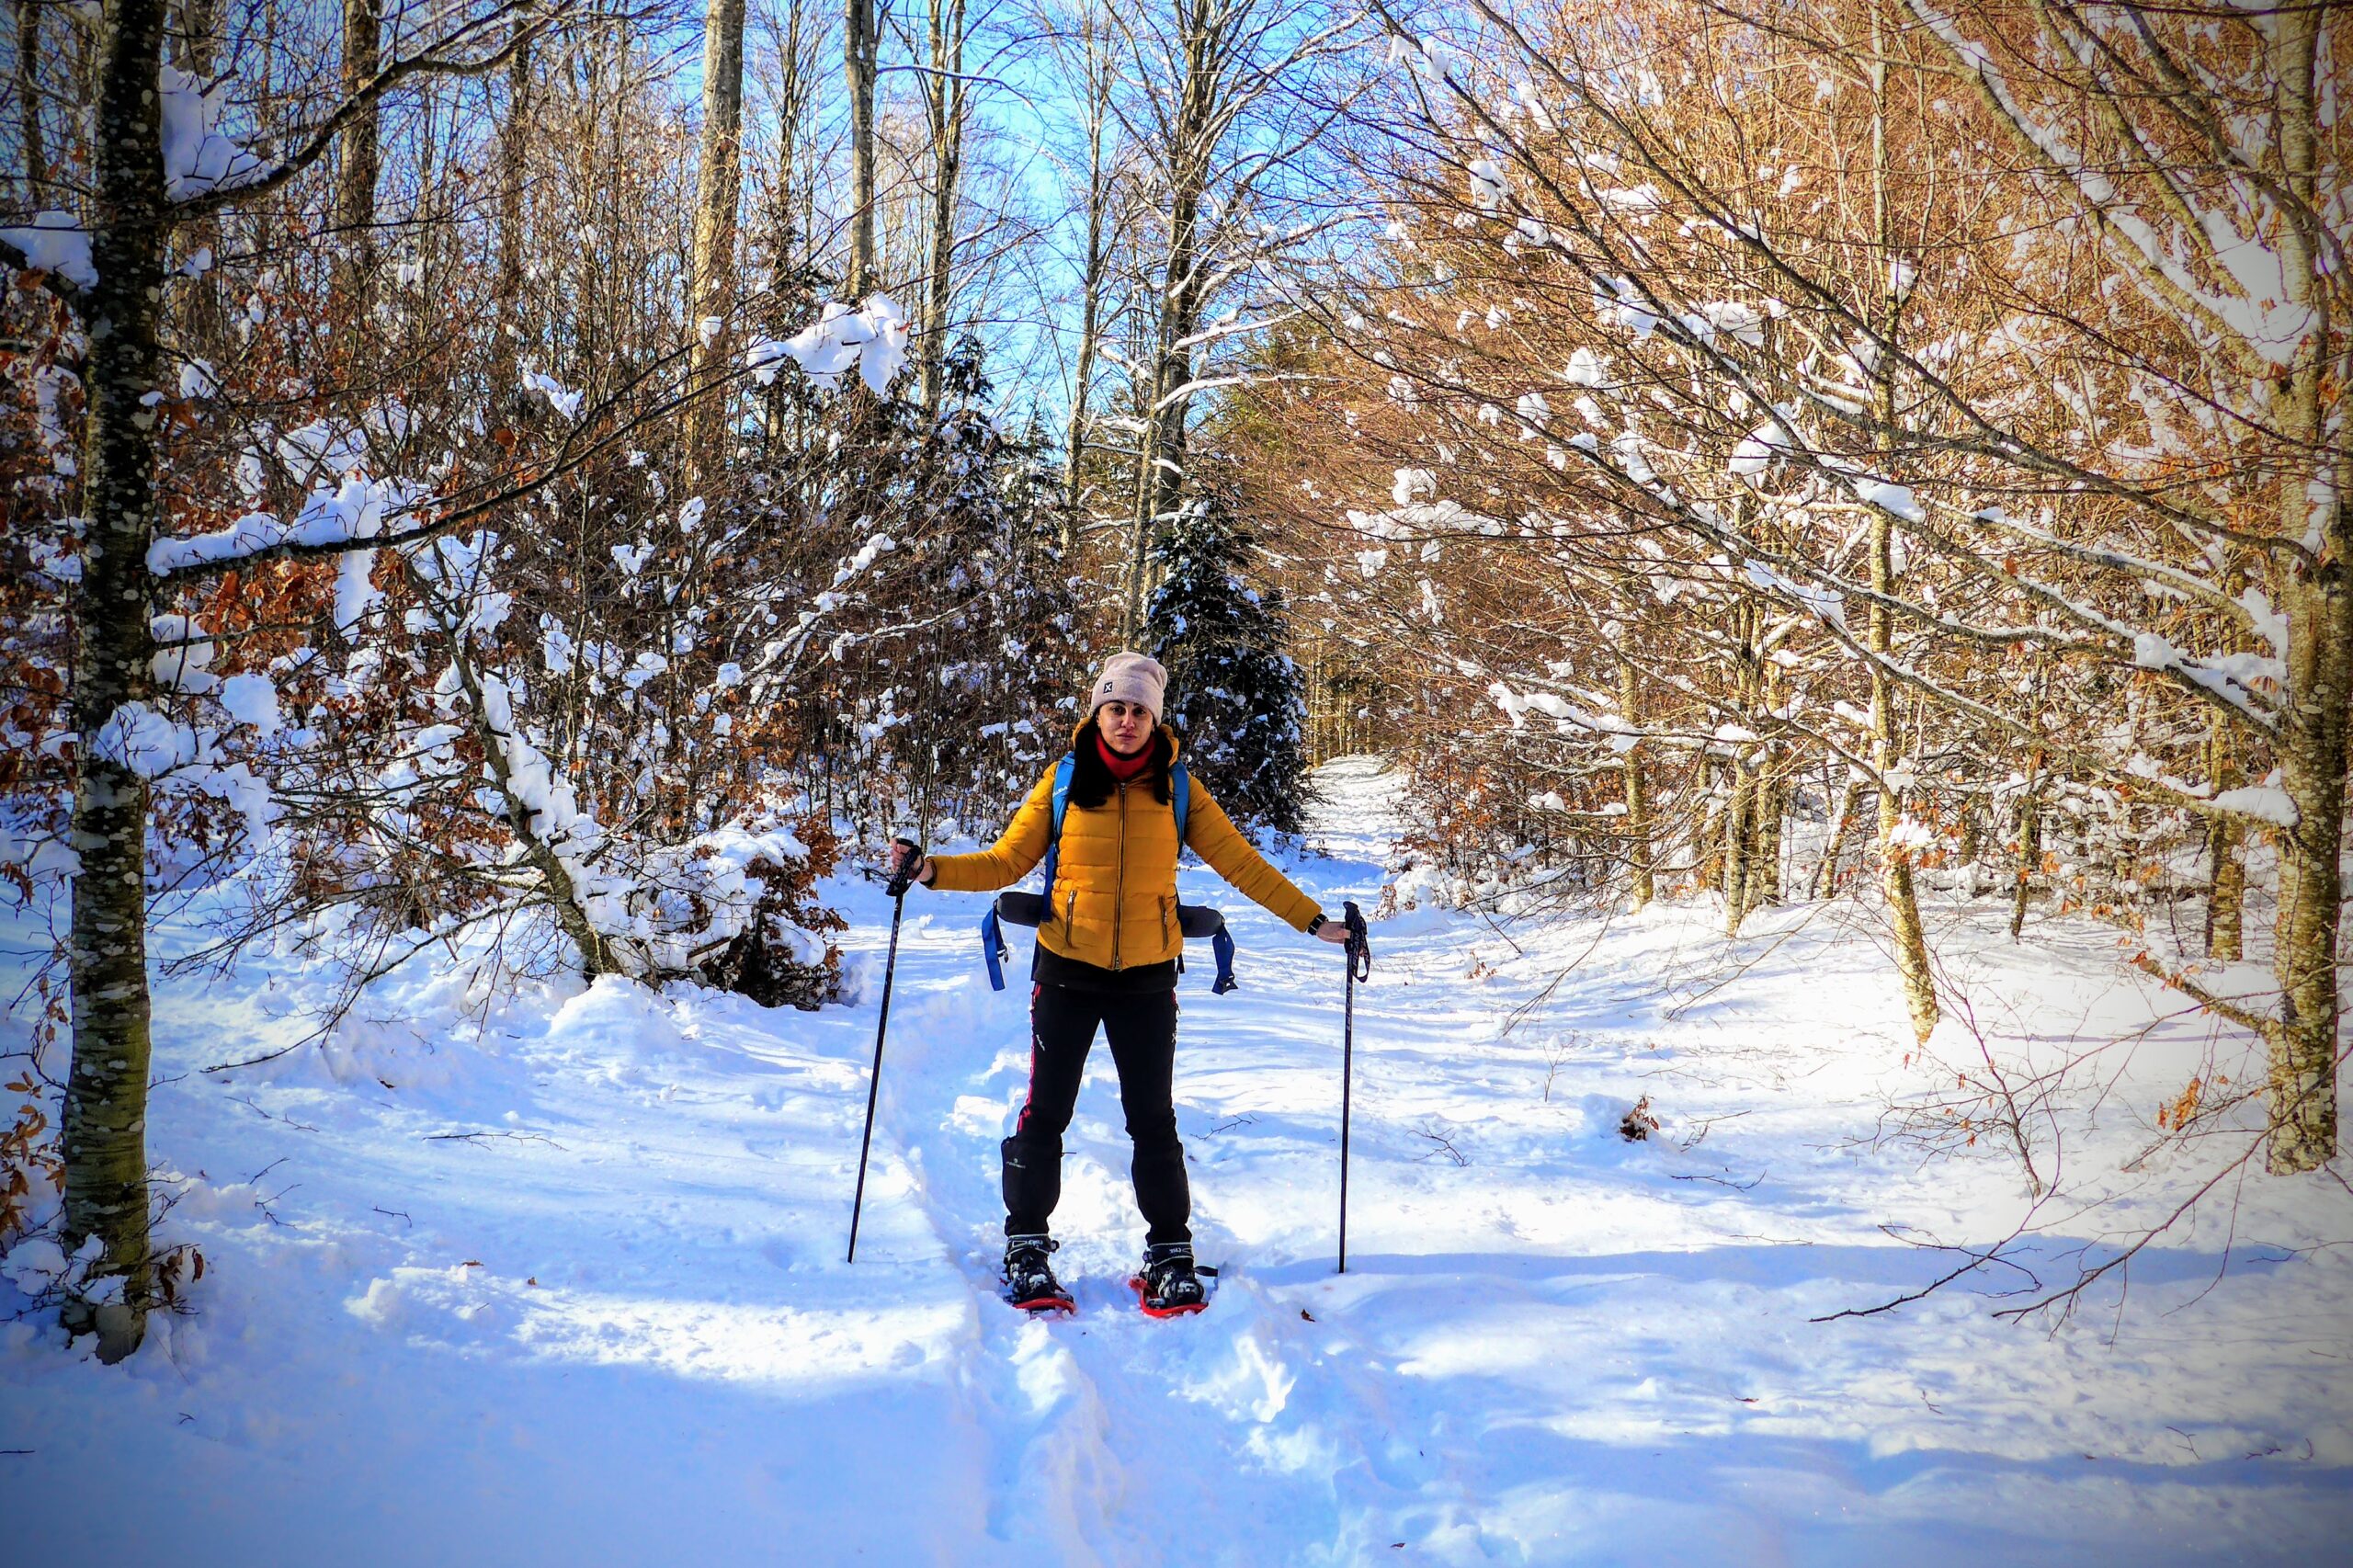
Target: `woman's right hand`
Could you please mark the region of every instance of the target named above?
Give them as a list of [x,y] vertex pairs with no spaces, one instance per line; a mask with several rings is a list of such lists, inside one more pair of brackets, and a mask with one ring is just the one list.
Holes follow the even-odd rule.
[[907,873],[912,860],[913,873],[909,880],[928,886],[932,885],[933,861],[915,846],[904,840],[894,840],[891,847],[891,857],[886,867],[889,876],[894,879]]

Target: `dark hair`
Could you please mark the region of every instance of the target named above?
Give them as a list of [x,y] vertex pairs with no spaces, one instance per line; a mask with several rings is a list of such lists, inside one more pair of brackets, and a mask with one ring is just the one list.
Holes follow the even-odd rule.
[[[1097,809],[1110,801],[1117,782],[1100,756],[1097,744],[1100,733],[1096,717],[1091,715],[1075,735],[1074,744],[1074,764],[1070,799],[1073,805],[1084,809]],[[1165,727],[1156,723],[1150,737],[1151,765],[1144,777],[1158,801],[1166,805],[1172,799],[1170,775],[1175,751],[1173,740]]]

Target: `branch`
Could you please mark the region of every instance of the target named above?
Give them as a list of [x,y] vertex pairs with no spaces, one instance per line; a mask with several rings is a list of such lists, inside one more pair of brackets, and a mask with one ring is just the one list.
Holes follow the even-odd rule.
[[0,261],[17,271],[39,278],[41,286],[54,297],[70,307],[78,307],[84,291],[78,284],[56,270],[34,266],[25,251],[12,242],[0,237]]
[[2282,1026],[2278,1020],[2264,1017],[2209,991],[2184,974],[2166,970],[2154,956],[2144,951],[2131,960],[2132,966],[2171,988],[2199,1003],[2200,1006],[2251,1032],[2268,1044],[2278,1044]]
[[[555,10],[536,26],[517,26],[503,45],[485,56],[458,59],[441,51],[454,50],[517,13],[533,7],[533,0],[509,0],[490,14],[464,23],[421,52],[396,59],[363,84],[313,130],[301,145],[265,174],[170,204],[171,214],[177,220],[200,216],[280,187],[326,155],[338,135],[392,89],[414,77],[426,75],[477,77],[506,66],[516,52],[555,27],[570,7],[571,0],[559,0]],[[626,21],[641,13],[608,19]]]

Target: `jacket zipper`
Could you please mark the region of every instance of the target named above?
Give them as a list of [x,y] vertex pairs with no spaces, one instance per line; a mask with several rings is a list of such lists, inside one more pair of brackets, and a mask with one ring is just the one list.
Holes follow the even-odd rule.
[[1127,784],[1123,781],[1118,785],[1120,806],[1119,846],[1115,881],[1115,903],[1111,970],[1118,971],[1122,967],[1120,952],[1120,937],[1123,902],[1125,842],[1127,816]]

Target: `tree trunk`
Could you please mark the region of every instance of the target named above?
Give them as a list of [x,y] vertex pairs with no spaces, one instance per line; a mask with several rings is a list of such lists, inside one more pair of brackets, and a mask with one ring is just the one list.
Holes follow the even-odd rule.
[[[1655,898],[1654,859],[1652,843],[1644,748],[1639,739],[1623,753],[1622,767],[1631,894],[1633,909],[1641,910]],[[1631,727],[1640,728],[1642,710],[1639,674],[1631,660],[1620,660],[1620,719]]]
[[876,250],[876,194],[874,100],[879,51],[879,28],[875,0],[847,0],[845,32],[846,71],[850,107],[852,184],[851,249],[848,291],[853,300],[861,300],[880,285]]
[[1750,905],[1750,875],[1754,856],[1754,837],[1758,783],[1745,758],[1736,754],[1726,762],[1731,783],[1724,813],[1722,849],[1722,891],[1725,904],[1725,936],[1736,937]]
[[[483,770],[500,799],[521,853],[520,858],[539,874],[545,888],[546,902],[560,929],[572,940],[580,956],[583,975],[628,972],[613,946],[588,919],[580,890],[560,855],[534,825],[538,811],[515,790],[507,748],[511,736],[498,728],[459,625],[446,612],[440,616],[443,645],[472,714],[476,735],[483,750]],[[512,699],[509,693],[510,716],[517,730],[522,728],[520,714],[511,714]]]
[[1711,794],[1707,801],[1695,852],[1691,890],[1696,892],[1711,885],[1719,885],[1723,873],[1722,848],[1727,806],[1731,787],[1728,782],[1721,791],[1716,790],[1716,776],[1725,771],[1720,759],[1703,758],[1702,766],[1710,777]]
[[964,105],[961,81],[966,11],[964,0],[931,0],[929,41],[934,71],[927,97],[933,148],[933,173],[930,253],[925,304],[921,393],[926,412],[936,415],[940,404],[945,351],[952,296],[956,210],[961,176]]
[[[1896,842],[1896,830],[1903,818],[1899,792],[1882,783],[1878,794],[1878,846],[1882,892],[1888,905],[1894,937],[1896,962],[1916,1038],[1924,1044],[1937,1024],[1939,1013],[1910,864],[1910,848]],[[1891,680],[1875,665],[1872,676],[1872,766],[1882,780],[1900,760]],[[1875,591],[1884,596],[1893,592],[1889,519],[1881,512],[1872,517],[1872,575]],[[1870,647],[1883,657],[1892,654],[1892,616],[1883,604],[1874,604],[1870,612]]]
[[[333,217],[340,244],[333,277],[335,301],[332,320],[337,331],[349,331],[372,312],[377,268],[376,198],[381,165],[381,110],[372,99],[358,110],[343,132]],[[381,0],[343,0],[342,87],[347,97],[359,91],[381,69]]]
[[[207,214],[177,230],[177,254],[188,257],[201,250],[211,251],[215,264],[196,277],[180,278],[171,290],[177,308],[182,352],[193,357],[218,357],[232,350],[219,260],[224,244],[219,218]],[[181,0],[173,28],[172,51],[176,67],[203,83],[211,80],[219,38],[219,0]]]
[[[2275,415],[2292,450],[2318,455],[2309,470],[2292,465],[2282,473],[2279,492],[2279,533],[2289,539],[2316,539],[2311,564],[2290,563],[2282,574],[2281,608],[2289,626],[2289,646],[2276,757],[2298,822],[2279,834],[2279,903],[2273,962],[2282,998],[2282,1019],[2271,1043],[2269,1169],[2283,1174],[2316,1169],[2336,1153],[2339,951],[2348,713],[2353,705],[2353,464],[2330,431],[2331,408],[2353,371],[2347,324],[2330,319],[2338,291],[2320,276],[2314,256],[2302,242],[2280,247],[2287,298],[2306,302],[2319,320],[2274,397]],[[2332,198],[2321,172],[2321,122],[2316,93],[2321,31],[2315,13],[2284,13],[2269,36],[2281,103],[2278,132],[2286,183],[2307,210],[2322,210]]]
[[1144,428],[1122,627],[1131,641],[1142,627],[1147,558],[1154,526],[1172,518],[1183,503],[1189,393],[1183,392],[1190,375],[1190,338],[1198,329],[1204,284],[1199,273],[1199,220],[1215,154],[1223,62],[1219,45],[1231,18],[1203,0],[1188,0],[1184,14],[1184,74],[1168,142],[1169,241],[1159,299],[1149,397],[1140,414]]
[[521,311],[525,229],[526,161],[533,75],[532,43],[528,39],[517,48],[508,65],[506,119],[500,129],[497,256],[494,300],[494,321],[489,399],[494,408],[522,397],[516,376],[522,338]]
[[20,139],[25,161],[23,176],[28,205],[36,210],[44,206],[48,186],[45,142],[40,112],[41,83],[36,74],[35,62],[41,58],[40,26],[43,7],[28,0],[17,0],[17,44],[16,66]]
[[695,390],[684,421],[688,490],[699,494],[722,467],[729,400],[715,383],[723,383],[732,336],[725,327],[734,267],[741,182],[741,145],[745,0],[711,0],[707,15],[703,78],[703,111],[691,263],[689,382]]
[[2275,974],[2282,994],[2282,1020],[2271,1054],[2272,1136],[2269,1167],[2279,1174],[2312,1170],[2335,1156],[2336,1146],[2336,1073],[2339,1046],[2339,924],[2342,911],[2341,847],[2345,824],[2347,709],[2353,702],[2353,525],[2341,500],[2324,563],[2288,592],[2291,664],[2287,684],[2296,699],[2284,716],[2277,752],[2285,792],[2297,808],[2298,823],[2279,834],[2279,907],[2276,934]]
[[1103,147],[1111,78],[1103,35],[1104,19],[1092,6],[1083,19],[1086,92],[1085,125],[1088,142],[1086,243],[1082,265],[1078,357],[1073,382],[1065,449],[1063,550],[1070,551],[1083,494],[1082,461],[1100,323],[1101,295],[1110,259],[1105,229],[1111,190]]
[[1783,841],[1782,826],[1789,795],[1775,762],[1768,758],[1757,789],[1754,834],[1755,858],[1750,878],[1751,908],[1777,905],[1782,902],[1781,859]]
[[2035,874],[2040,870],[2042,858],[2041,831],[2039,793],[2042,786],[2043,754],[2039,749],[2029,757],[2025,788],[2019,799],[2016,865],[2009,933],[2014,942],[2019,939]]
[[[2243,958],[2245,869],[2238,854],[2246,832],[2240,819],[2216,815],[2207,824],[2208,894],[2206,902],[2205,950],[2209,959],[2234,962]],[[2209,777],[2217,793],[2236,788],[2244,781],[2229,745],[2229,735],[2218,720],[2209,731]]]
[[144,930],[148,781],[102,749],[98,737],[121,707],[151,695],[153,653],[146,551],[156,530],[155,410],[145,402],[158,388],[158,338],[169,215],[164,193],[157,81],[165,30],[165,0],[114,0],[103,16],[96,122],[97,221],[92,238],[97,281],[85,295],[89,340],[85,464],[89,525],[74,614],[76,636],[73,711],[78,753],[71,840],[81,862],[73,884],[70,954],[74,1053],[63,1114],[64,1243],[70,1251],[96,1236],[104,1248],[92,1278],[122,1280],[115,1301],[87,1289],[66,1303],[62,1319],[72,1333],[96,1332],[101,1360],[117,1362],[139,1347],[153,1291],[145,1130],[151,1042]]
[[[1897,791],[1885,786],[1886,776],[1899,759],[1892,680],[1876,663],[1872,674],[1872,767],[1881,778],[1878,818],[1881,881],[1893,931],[1897,966],[1916,1039],[1925,1044],[1938,1022],[1939,1011],[1913,879],[1909,848],[1894,842],[1903,810]],[[1903,301],[1894,278],[1893,235],[1886,186],[1889,171],[1885,135],[1886,68],[1880,13],[1875,0],[1871,17],[1872,141],[1875,261],[1880,270],[1880,329],[1892,343],[1898,334]],[[1881,661],[1893,660],[1893,615],[1883,601],[1896,592],[1891,517],[1882,507],[1871,506],[1870,572],[1876,599],[1870,612],[1870,646]],[[1876,448],[1884,465],[1892,460],[1898,409],[1890,355],[1882,353],[1875,359]]]
[[1812,896],[1816,900],[1826,900],[1836,893],[1837,867],[1852,828],[1859,802],[1861,784],[1850,769],[1831,814],[1826,843],[1813,880]]

